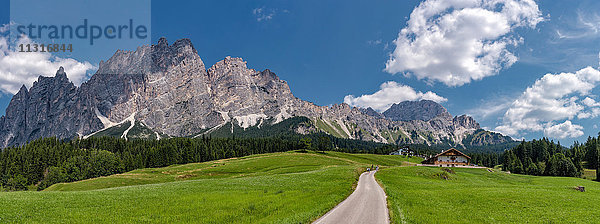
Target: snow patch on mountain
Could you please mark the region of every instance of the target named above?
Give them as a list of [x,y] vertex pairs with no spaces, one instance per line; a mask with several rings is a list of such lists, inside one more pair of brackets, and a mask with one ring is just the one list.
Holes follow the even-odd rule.
[[131,114],[126,120],[126,122],[129,121],[131,125],[130,126],[129,128],[124,131],[121,137],[121,138],[125,138],[123,139],[127,140],[127,135],[130,130],[135,126],[135,114],[136,114],[135,112]]
[[106,129],[114,126],[118,124],[111,121],[110,120],[110,119],[100,113],[97,107],[95,109],[95,113],[97,117],[102,123],[104,125],[104,129]]
[[239,126],[245,129],[249,127],[254,126],[259,123],[260,120],[265,119],[268,117],[264,114],[248,114],[250,115],[240,116],[236,116],[233,118],[237,121]]
[[[104,125],[105,126],[104,128],[90,134],[82,137],[84,139],[86,139],[98,133],[108,129],[115,126],[123,124],[127,122],[131,122],[131,126],[125,131],[121,137],[126,136],[128,132],[135,124],[135,112],[130,115],[129,117],[118,123],[111,122],[108,118],[104,116],[96,109],[96,114],[101,121]],[[124,138],[127,139],[126,137]]]

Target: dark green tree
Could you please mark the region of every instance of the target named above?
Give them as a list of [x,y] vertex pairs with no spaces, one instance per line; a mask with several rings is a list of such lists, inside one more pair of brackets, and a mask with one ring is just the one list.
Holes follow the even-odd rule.
[[538,167],[535,163],[530,163],[526,171],[526,174],[531,175],[541,175],[542,173],[542,171],[541,173]]
[[[597,155],[600,155],[599,150],[600,150],[600,146],[596,145],[596,150],[595,148],[596,154],[596,164],[600,164],[600,156]],[[600,181],[600,169],[597,165],[596,170],[596,181]],[[599,137],[600,139],[600,136]]]
[[28,180],[22,175],[21,174],[17,174],[10,178],[9,178],[6,184],[6,188],[9,190],[13,191],[26,190],[28,189],[27,184]]
[[312,139],[307,137],[300,139],[300,148],[304,150],[310,150],[312,147]]
[[575,177],[580,176],[580,174],[577,170],[575,166],[570,159],[566,157],[561,153],[555,153],[550,159],[547,163],[545,168],[544,175],[552,176],[556,176]]
[[60,167],[54,167],[54,166],[49,168],[46,177],[38,184],[37,189],[39,191],[45,189],[50,186],[56,183],[66,182],[68,179],[64,168]]
[[319,139],[318,145],[318,149],[321,151],[330,151],[332,148],[332,143],[330,138],[325,136],[321,136]]

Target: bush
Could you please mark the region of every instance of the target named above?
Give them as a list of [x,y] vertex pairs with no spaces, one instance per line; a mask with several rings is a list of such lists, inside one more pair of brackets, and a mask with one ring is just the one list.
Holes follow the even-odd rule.
[[111,152],[104,150],[98,150],[93,152],[90,156],[91,172],[88,178],[90,178],[102,176],[106,176],[122,172],[124,168],[122,168],[120,160]]
[[64,168],[60,167],[50,167],[48,170],[47,174],[43,180],[40,183],[37,188],[38,192],[56,183],[66,182],[67,180],[67,176]]
[[23,190],[27,190],[27,179],[20,174],[18,174],[8,179],[8,180],[6,184],[7,189],[13,191]]
[[539,168],[538,167],[535,163],[530,163],[528,169],[527,167],[526,173],[529,175],[540,175],[543,173],[541,173]]

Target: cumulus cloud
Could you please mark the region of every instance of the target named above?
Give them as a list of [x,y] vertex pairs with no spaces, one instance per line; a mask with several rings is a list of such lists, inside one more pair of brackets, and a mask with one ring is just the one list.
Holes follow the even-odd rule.
[[585,133],[582,131],[583,127],[579,125],[575,125],[571,123],[572,122],[568,120],[560,124],[553,125],[549,125],[544,131],[545,136],[562,139],[567,138],[573,138],[581,136]]
[[546,74],[529,87],[516,99],[512,103],[505,113],[500,126],[496,127],[496,131],[510,135],[520,135],[529,132],[543,131],[546,136],[559,138],[576,137],[583,136],[582,127],[570,121],[576,117],[580,119],[595,117],[600,115],[600,106],[596,101],[589,97],[592,89],[595,88],[600,80],[600,71],[590,67],[587,67],[574,73]]
[[370,107],[377,111],[382,112],[388,109],[392,104],[404,101],[427,100],[431,100],[439,103],[447,101],[447,99],[429,91],[425,93],[416,91],[410,86],[403,85],[393,81],[389,81],[380,85],[380,90],[370,95],[363,95],[359,97],[356,97],[352,95],[345,96],[344,103],[354,106],[365,108]]
[[438,81],[450,86],[458,86],[496,74],[503,68],[509,67],[517,61],[517,57],[508,50],[510,46],[517,47],[524,39],[511,34],[516,27],[535,27],[543,19],[536,3],[532,0],[426,0],[414,9],[411,14],[406,27],[401,30],[398,37],[394,42],[396,47],[386,64],[385,71],[392,74],[402,73],[415,75],[418,79],[427,79],[431,81]]
[[592,108],[587,111],[582,112],[577,115],[577,118],[581,119],[594,118],[599,116],[600,114],[600,108],[596,107],[594,108]]
[[591,97],[587,97],[581,102],[583,103],[587,106],[592,107],[600,106],[600,103],[596,102],[595,100],[590,98]]
[[[47,52],[20,52],[9,49],[9,40],[4,36],[0,36],[0,92],[11,94],[15,94],[23,84],[30,88],[34,81],[40,76],[54,76],[60,66],[64,67],[70,81],[77,85],[81,84],[87,77],[87,71],[91,70],[96,68],[90,62],[80,62],[74,59],[57,57]],[[28,38],[24,36],[16,40],[16,47],[20,44],[35,44]]]

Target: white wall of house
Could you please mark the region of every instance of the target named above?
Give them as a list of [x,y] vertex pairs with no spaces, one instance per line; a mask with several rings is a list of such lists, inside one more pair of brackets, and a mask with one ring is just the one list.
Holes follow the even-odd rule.
[[439,156],[438,159],[438,161],[444,162],[458,162],[467,163],[468,161],[468,159],[466,157],[462,156],[455,156],[454,155],[455,159],[454,161],[452,160],[451,159],[452,156]]

